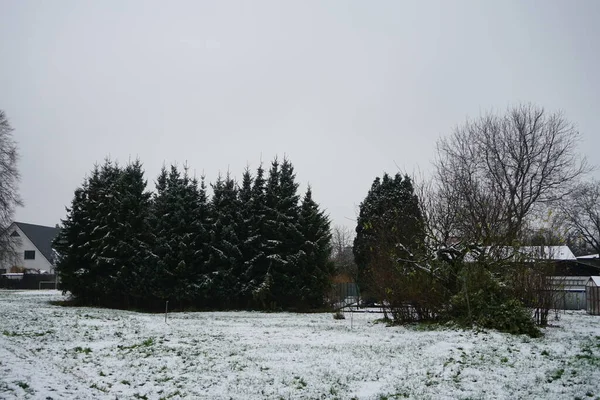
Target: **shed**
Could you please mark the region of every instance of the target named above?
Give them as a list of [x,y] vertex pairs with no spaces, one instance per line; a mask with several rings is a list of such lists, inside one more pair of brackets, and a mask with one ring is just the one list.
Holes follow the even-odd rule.
[[570,310],[579,310],[586,309],[586,285],[589,280],[589,276],[551,276],[549,279],[549,283],[552,290],[554,305],[555,309]]
[[600,315],[600,276],[591,276],[588,281],[586,285],[587,313],[593,315]]

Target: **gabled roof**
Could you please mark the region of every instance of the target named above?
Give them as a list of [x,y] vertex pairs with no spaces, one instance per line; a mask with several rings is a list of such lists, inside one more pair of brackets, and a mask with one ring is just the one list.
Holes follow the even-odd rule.
[[589,254],[591,255],[586,255],[577,257],[577,259],[596,259],[600,258],[599,255],[600,254]]
[[52,242],[59,232],[59,228],[31,224],[19,222],[13,222],[19,228],[38,249],[48,261],[52,263],[53,257]]
[[538,259],[558,261],[573,261],[577,259],[568,246],[526,246],[519,249],[523,254],[531,256],[533,258]]
[[[485,246],[481,249],[487,254],[493,252],[494,255],[508,260],[516,258],[526,262],[541,261],[576,261],[577,259],[568,246],[530,246],[512,247],[508,246],[492,247]],[[465,256],[465,261],[473,261],[476,259],[476,255],[470,253]]]
[[593,282],[595,286],[600,287],[600,276],[591,276],[588,282],[591,281]]

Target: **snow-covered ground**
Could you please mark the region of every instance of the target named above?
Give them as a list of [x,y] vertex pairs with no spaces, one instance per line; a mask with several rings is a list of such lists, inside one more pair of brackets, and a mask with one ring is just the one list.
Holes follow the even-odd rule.
[[159,399],[197,398],[220,399],[381,399],[404,398],[427,399],[555,399],[600,398],[600,318],[580,312],[561,314],[554,327],[545,329],[545,338],[535,339],[521,336],[450,329],[423,330],[417,327],[388,327],[375,321],[379,314],[347,314],[345,320],[334,320],[331,314],[305,314],[240,312],[182,313],[170,314],[167,324],[163,315],[92,308],[68,308],[50,305],[47,301],[62,299],[60,293],[53,291],[0,291],[0,399],[95,399],[136,398]]

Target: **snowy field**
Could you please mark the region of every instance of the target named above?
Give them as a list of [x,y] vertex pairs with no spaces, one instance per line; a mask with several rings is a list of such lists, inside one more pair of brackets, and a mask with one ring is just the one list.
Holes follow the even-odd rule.
[[600,319],[581,312],[562,314],[553,327],[545,329],[545,338],[536,339],[520,336],[449,329],[423,330],[416,327],[387,327],[374,321],[382,316],[375,314],[354,314],[353,319],[334,320],[330,314],[308,314],[229,312],[171,314],[166,324],[163,316],[93,308],[68,308],[49,305],[48,301],[63,299],[56,291],[0,291],[0,398],[5,399],[247,399],[389,399],[404,398],[429,399],[551,399],[600,398]]

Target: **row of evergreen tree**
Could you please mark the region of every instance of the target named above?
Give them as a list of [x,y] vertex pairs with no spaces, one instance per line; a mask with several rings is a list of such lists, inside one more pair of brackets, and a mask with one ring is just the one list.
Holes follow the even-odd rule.
[[148,192],[141,161],[134,161],[123,168],[108,159],[102,166],[96,166],[75,195],[54,245],[58,254],[57,269],[63,286],[79,303],[121,308],[160,309],[168,301],[177,308],[222,309],[304,309],[320,307],[329,288],[332,269],[329,261],[331,236],[329,219],[312,198],[311,188],[300,200],[293,166],[287,158],[280,163],[276,158],[271,164],[267,177],[261,165],[254,175],[247,168],[239,185],[228,173],[224,178],[220,176],[212,186],[212,196],[208,195],[204,177],[199,180],[189,174],[188,168],[164,167],[157,179],[155,193]]

